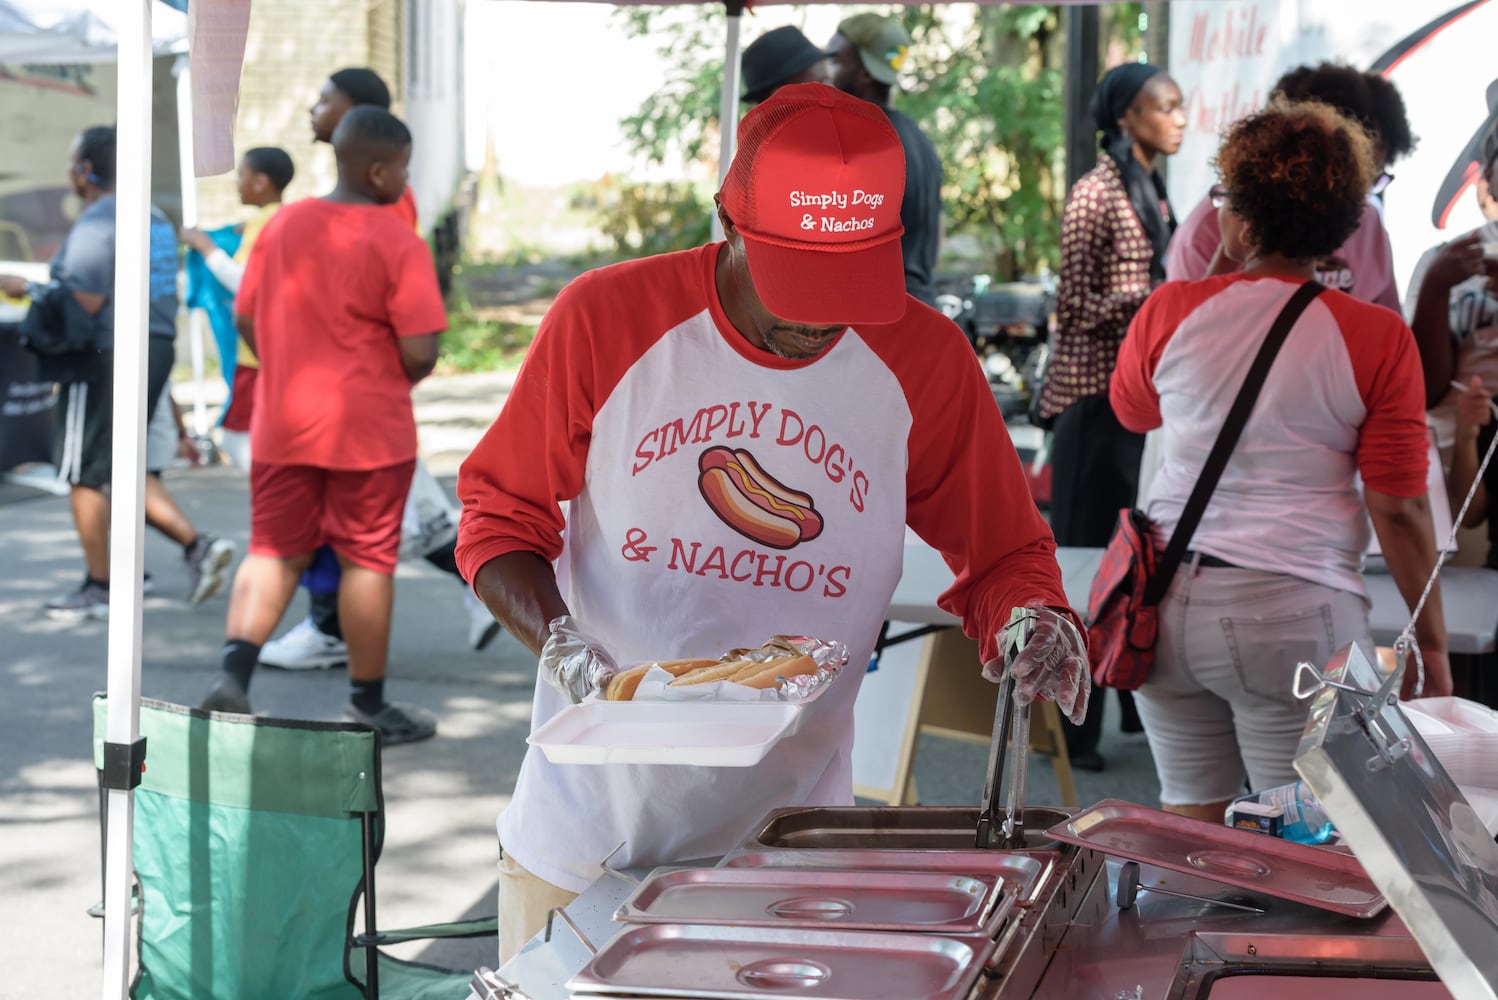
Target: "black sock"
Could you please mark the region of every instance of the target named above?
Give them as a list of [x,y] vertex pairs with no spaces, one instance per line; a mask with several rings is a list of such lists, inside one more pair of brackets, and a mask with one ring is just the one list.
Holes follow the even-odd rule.
[[221,654],[221,667],[223,671],[233,677],[244,691],[248,691],[250,680],[256,665],[261,646],[244,640],[231,639],[226,641]]
[[196,535],[190,543],[183,545],[184,559],[191,559],[195,553],[202,539],[202,535]]
[[309,591],[309,615],[315,626],[323,634],[339,640],[343,639],[338,611],[338,591],[329,592]]
[[85,580],[85,587],[92,586],[108,591],[110,585],[109,580],[100,580],[92,577],[86,573]]
[[375,714],[384,705],[383,692],[384,678],[364,681],[351,679],[351,703],[362,712],[371,715]]

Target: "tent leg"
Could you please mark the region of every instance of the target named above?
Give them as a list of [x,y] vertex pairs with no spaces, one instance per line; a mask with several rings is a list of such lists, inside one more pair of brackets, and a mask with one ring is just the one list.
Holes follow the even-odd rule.
[[[152,74],[151,0],[122,0],[119,6],[117,109],[117,138],[114,373],[110,564],[112,582],[108,637],[108,709],[106,729],[106,761],[119,751],[127,762],[134,762],[138,751],[144,486],[145,400],[147,340]],[[125,767],[106,775],[107,814],[104,978],[100,994],[107,1000],[126,997],[130,970],[133,792],[140,773]]]
[[[194,169],[192,75],[190,59],[184,55],[178,59],[174,67],[176,78],[177,118],[182,225],[186,227],[197,227],[200,223],[198,210],[197,181]],[[188,310],[190,357],[195,396],[193,407],[193,434],[199,439],[206,437],[209,429],[205,399],[204,333],[201,310]]]
[[[736,126],[738,119],[740,80],[740,50],[741,18],[745,5],[744,0],[726,0],[727,24],[725,43],[724,68],[720,106],[720,145],[718,177],[720,186],[725,179],[735,151]],[[721,240],[724,234],[715,212],[711,224],[712,240]]]

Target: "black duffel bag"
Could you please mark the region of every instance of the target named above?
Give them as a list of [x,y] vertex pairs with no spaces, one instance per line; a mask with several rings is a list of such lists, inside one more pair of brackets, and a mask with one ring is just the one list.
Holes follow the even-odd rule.
[[90,314],[80,305],[70,289],[61,282],[51,281],[44,285],[31,285],[31,304],[20,326],[20,340],[23,346],[38,356],[40,377],[55,381],[66,381],[87,370],[98,356],[103,326],[98,316]]

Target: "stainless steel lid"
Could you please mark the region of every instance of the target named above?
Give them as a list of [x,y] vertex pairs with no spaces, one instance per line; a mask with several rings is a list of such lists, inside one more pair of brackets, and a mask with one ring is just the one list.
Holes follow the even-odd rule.
[[1307,726],[1294,764],[1336,827],[1416,939],[1438,975],[1457,997],[1498,999],[1498,848],[1469,804],[1397,705],[1397,686],[1384,678],[1355,644],[1337,652],[1320,676],[1303,664],[1296,683],[1301,692],[1318,687]]

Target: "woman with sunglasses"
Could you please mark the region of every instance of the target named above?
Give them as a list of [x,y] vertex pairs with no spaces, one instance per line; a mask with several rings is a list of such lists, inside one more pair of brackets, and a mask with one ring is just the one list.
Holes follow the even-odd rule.
[[[1414,337],[1398,314],[1327,289],[1307,305],[1280,350],[1160,609],[1155,663],[1135,698],[1156,763],[1164,809],[1217,822],[1247,780],[1254,791],[1297,780],[1292,764],[1309,708],[1292,695],[1292,674],[1299,660],[1321,665],[1350,641],[1374,656],[1359,557],[1367,543],[1367,509],[1400,592],[1414,605],[1437,556],[1426,495],[1427,449],[1421,376]],[[1136,432],[1162,428],[1163,462],[1150,488],[1147,511],[1162,549],[1171,535],[1256,355],[1281,309],[1360,222],[1375,164],[1371,141],[1362,128],[1324,104],[1278,103],[1231,126],[1216,157],[1222,183],[1212,192],[1225,250],[1237,273],[1162,285],[1138,312],[1121,347],[1109,394],[1120,423]],[[1423,657],[1424,695],[1450,694],[1451,682],[1439,589],[1431,593],[1415,635]],[[1406,675],[1403,696],[1414,696],[1419,670]]]

